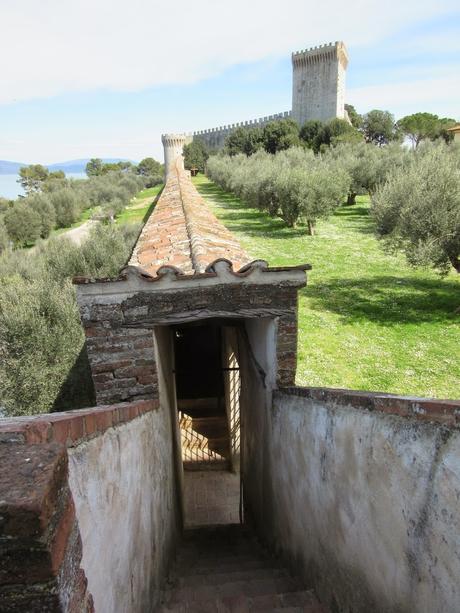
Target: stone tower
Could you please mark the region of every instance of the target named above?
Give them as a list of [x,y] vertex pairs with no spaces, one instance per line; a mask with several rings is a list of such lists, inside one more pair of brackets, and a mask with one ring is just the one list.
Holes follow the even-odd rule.
[[336,42],[293,53],[292,57],[293,74],[292,107],[292,116],[301,127],[307,120],[316,120],[327,121],[334,118],[346,118],[345,107],[345,78],[348,59],[346,48],[343,42]]
[[164,151],[165,181],[169,176],[171,170],[176,168],[176,162],[178,158],[181,159],[181,167],[183,170],[183,147],[188,141],[186,134],[162,134],[162,140]]

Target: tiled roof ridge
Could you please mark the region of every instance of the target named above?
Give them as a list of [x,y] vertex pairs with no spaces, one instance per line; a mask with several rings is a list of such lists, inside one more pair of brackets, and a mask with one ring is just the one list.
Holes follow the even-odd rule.
[[[183,209],[186,222],[187,231],[190,241],[190,248],[193,267],[197,273],[203,273],[212,262],[220,258],[229,259],[233,263],[236,270],[251,261],[239,242],[225,226],[212,212],[196,189],[185,171],[178,169],[177,173]],[[212,258],[208,257],[212,254]]]
[[189,173],[183,169],[179,160],[174,170],[170,172],[166,184],[154,210],[144,227],[133,250],[129,265],[140,268],[147,273],[155,275],[162,266],[173,266],[184,274],[203,274],[211,263],[219,259],[226,259],[232,262],[236,271],[251,260],[234,236],[213,214],[191,181]]
[[199,269],[199,262],[196,256],[196,242],[199,241],[199,237],[195,235],[194,228],[193,219],[184,200],[183,193],[183,187],[181,179],[181,174],[180,169],[177,169],[177,176],[179,184],[179,190],[183,212],[184,213],[185,225],[190,244],[190,255],[192,263],[193,269],[197,272],[204,272]]

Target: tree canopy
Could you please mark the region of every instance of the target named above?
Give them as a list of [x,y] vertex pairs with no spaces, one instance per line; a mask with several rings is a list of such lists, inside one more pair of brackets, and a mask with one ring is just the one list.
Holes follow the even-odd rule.
[[20,167],[19,174],[20,177],[18,181],[21,185],[27,194],[42,191],[44,185],[47,181],[55,179],[65,179],[65,173],[62,171],[58,171],[50,172],[45,166],[38,164]]
[[41,232],[42,224],[40,215],[24,202],[19,201],[4,214],[4,222],[9,236],[14,243],[19,246],[25,246],[33,242],[39,238]]
[[263,129],[263,137],[262,135],[264,149],[269,153],[274,154],[278,152],[300,144],[298,123],[291,119],[283,119],[276,121],[272,121],[266,124]]
[[162,172],[162,164],[151,157],[147,157],[140,161],[136,169],[137,174],[144,176],[160,175]]
[[363,116],[362,129],[366,142],[381,146],[386,144],[398,138],[394,116],[388,111],[375,109],[370,111]]
[[133,168],[133,164],[129,161],[124,160],[117,162],[111,162],[105,163],[99,158],[91,158],[87,164],[85,170],[88,177],[102,176],[110,172],[125,171],[131,170]]
[[409,163],[390,171],[387,181],[378,188],[373,198],[373,214],[376,220],[378,233],[391,246],[403,249],[409,262],[414,265],[431,265],[442,273],[447,273],[451,265],[460,274],[460,150],[443,144],[422,147],[411,158]]
[[434,140],[442,138],[447,141],[451,139],[451,135],[447,132],[447,128],[451,127],[457,123],[454,119],[446,118],[440,118],[435,114],[424,112],[419,112],[402,118],[397,122],[397,126],[402,133],[409,138],[415,148],[419,146],[422,141],[427,140]]
[[230,133],[225,142],[225,152],[232,156],[242,153],[248,156],[253,154],[263,146],[263,130],[258,127],[246,128],[242,127],[238,127]]
[[209,153],[207,147],[201,139],[197,138],[190,143],[185,145],[183,149],[184,159],[184,165],[186,169],[197,168],[199,172],[204,173],[207,159],[209,158]]

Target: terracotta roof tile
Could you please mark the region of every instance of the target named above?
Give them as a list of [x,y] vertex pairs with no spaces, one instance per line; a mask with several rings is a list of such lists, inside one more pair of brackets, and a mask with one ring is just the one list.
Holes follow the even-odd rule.
[[187,171],[182,170],[178,164],[176,171],[171,173],[155,208],[143,229],[132,254],[129,265],[139,267],[154,277],[161,266],[174,266],[184,274],[195,274],[204,273],[209,265],[218,259],[224,258],[232,262],[235,272],[251,261],[237,240],[229,231],[213,214],[194,186]]

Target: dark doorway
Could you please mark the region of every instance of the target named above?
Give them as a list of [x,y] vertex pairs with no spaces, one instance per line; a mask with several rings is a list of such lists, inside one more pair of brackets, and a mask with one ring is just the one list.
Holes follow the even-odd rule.
[[239,445],[240,437],[239,408],[238,324],[224,320],[208,320],[173,327],[176,398],[184,475],[184,500],[185,522],[187,526],[238,522],[240,515]]
[[221,326],[216,323],[182,326],[174,329],[176,390],[181,431],[183,460],[185,470],[200,470],[204,468],[230,468],[230,436],[225,401],[222,337]]
[[176,328],[174,337],[175,341],[175,353],[176,387],[178,401],[182,400],[212,397],[224,397],[224,382],[222,368],[222,341],[221,326],[209,324]]

